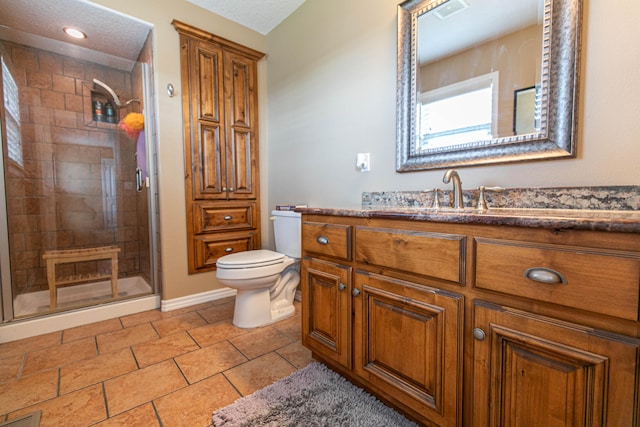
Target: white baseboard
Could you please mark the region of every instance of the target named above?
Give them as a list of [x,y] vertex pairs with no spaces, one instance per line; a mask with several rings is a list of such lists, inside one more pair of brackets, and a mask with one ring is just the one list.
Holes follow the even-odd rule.
[[227,287],[223,288],[201,293],[173,299],[169,300],[162,300],[160,308],[162,312],[170,311],[216,300],[236,296],[236,290]]
[[32,319],[18,320],[0,325],[0,343],[12,341],[58,331],[70,328],[150,310],[157,309],[160,305],[160,298],[157,294],[152,296],[138,298],[72,311],[39,317]]

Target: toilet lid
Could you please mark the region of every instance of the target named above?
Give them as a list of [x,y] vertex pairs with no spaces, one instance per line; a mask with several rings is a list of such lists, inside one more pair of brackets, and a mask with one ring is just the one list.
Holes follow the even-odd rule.
[[282,263],[286,255],[268,250],[251,250],[228,255],[222,257],[217,260],[216,265],[223,268],[236,268],[259,267],[267,266]]

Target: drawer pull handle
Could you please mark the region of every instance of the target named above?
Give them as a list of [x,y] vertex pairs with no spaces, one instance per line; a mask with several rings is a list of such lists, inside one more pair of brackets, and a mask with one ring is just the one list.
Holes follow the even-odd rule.
[[355,288],[352,290],[352,294],[355,298],[356,297],[360,295],[360,290],[359,290]]
[[339,283],[338,288],[341,292],[342,291],[345,289],[346,289],[346,285],[343,283]]
[[484,341],[486,337],[486,333],[480,328],[474,328],[473,331],[473,338],[479,341]]
[[329,244],[329,240],[327,237],[323,236],[318,236],[316,240],[319,244],[323,245],[327,245]]
[[232,252],[233,252],[233,248],[231,247],[227,247],[226,249],[225,247],[225,252],[229,253]]
[[524,273],[524,277],[537,282],[549,284],[566,284],[567,282],[565,277],[561,273],[547,268],[541,267],[528,268]]
[[232,216],[230,215],[225,215],[224,218],[224,220],[228,220],[227,221],[232,219]]

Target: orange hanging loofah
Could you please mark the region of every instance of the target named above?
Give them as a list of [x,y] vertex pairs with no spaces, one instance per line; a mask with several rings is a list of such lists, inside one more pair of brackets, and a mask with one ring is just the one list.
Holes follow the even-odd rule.
[[142,129],[144,129],[144,116],[140,113],[129,113],[125,118],[121,120],[119,124],[119,128],[125,131],[128,135],[134,139],[136,138]]

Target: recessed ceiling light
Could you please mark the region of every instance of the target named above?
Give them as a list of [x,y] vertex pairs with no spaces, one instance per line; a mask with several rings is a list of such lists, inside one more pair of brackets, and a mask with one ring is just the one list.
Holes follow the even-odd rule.
[[62,30],[71,37],[78,39],[83,39],[87,37],[87,35],[83,32],[76,28],[70,27],[66,27]]

